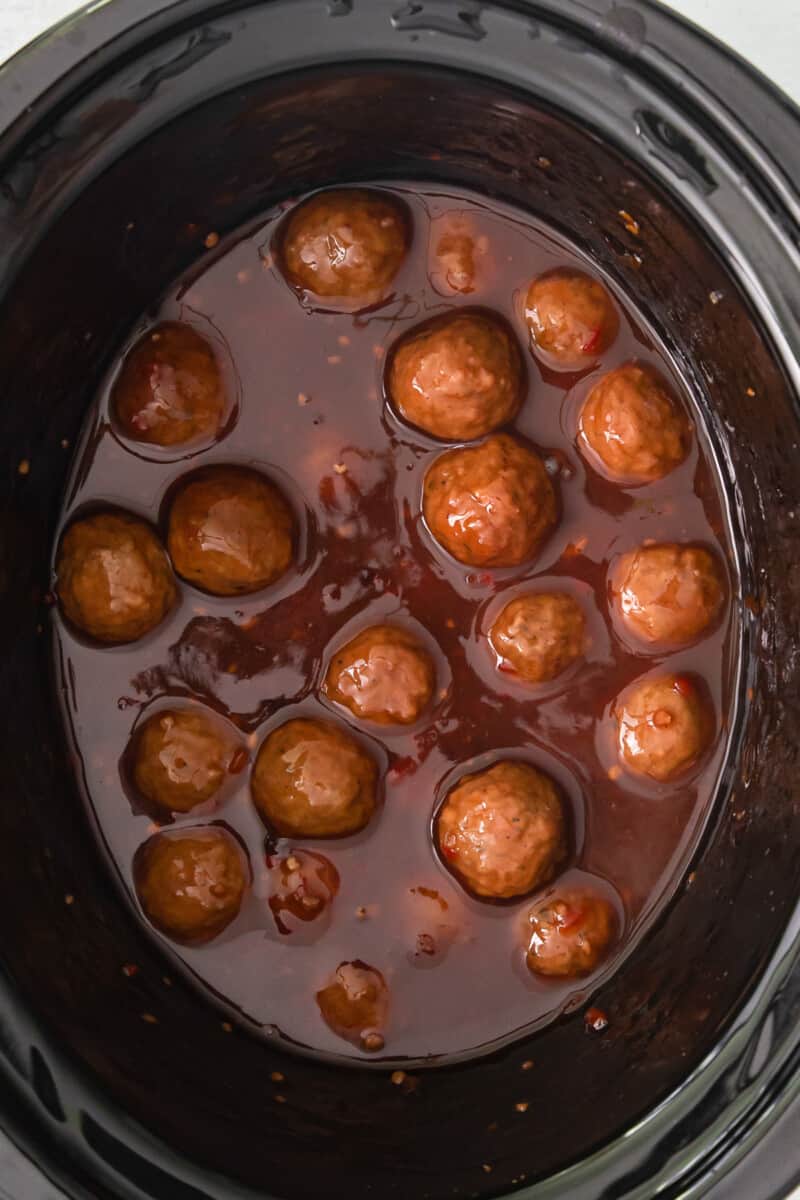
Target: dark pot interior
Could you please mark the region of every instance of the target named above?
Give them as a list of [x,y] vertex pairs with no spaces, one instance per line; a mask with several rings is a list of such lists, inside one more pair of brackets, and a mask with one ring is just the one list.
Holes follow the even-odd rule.
[[[676,1089],[719,1039],[767,963],[795,905],[800,877],[797,766],[800,741],[800,544],[795,509],[800,425],[786,376],[754,310],[705,236],[651,176],[591,132],[503,84],[456,72],[380,63],[292,72],[197,96],[171,121],[135,142],[123,132],[129,115],[171,82],[169,57],[160,62],[76,113],[64,112],[39,132],[37,153],[8,164],[3,222],[15,255],[7,270],[0,333],[0,446],[0,589],[3,693],[0,918],[3,968],[15,1000],[66,1054],[57,1068],[17,1043],[12,1056],[56,1126],[69,1108],[73,1076],[143,1129],[122,1141],[110,1117],[81,1100],[78,1135],[94,1157],[151,1197],[233,1195],[204,1170],[280,1198],[330,1194],[336,1173],[346,1173],[348,1196],[496,1195],[574,1164],[626,1129]],[[200,253],[207,230],[231,231],[282,197],[338,181],[393,177],[449,180],[531,209],[566,232],[624,287],[650,318],[698,394],[728,491],[744,589],[744,660],[729,763],[698,859],[657,926],[595,1000],[612,1018],[601,1040],[587,1035],[581,1011],[486,1060],[422,1071],[413,1092],[390,1085],[387,1072],[344,1069],[293,1056],[243,1031],[223,1032],[220,1013],[179,976],[166,988],[167,963],[119,897],[90,832],[66,750],[52,683],[47,608],[51,541],[73,446],[97,381],[131,324]],[[527,1058],[536,1061],[523,1089],[542,1117],[522,1122],[515,1111]],[[213,50],[216,28],[207,25],[192,42],[196,59]],[[171,1165],[154,1166],[162,1151],[143,1152],[150,1134],[176,1153]],[[619,1196],[658,1170],[657,1160],[608,1193]],[[264,1081],[277,1069],[288,1076],[281,1105]],[[625,231],[619,209],[636,213],[640,236]],[[132,980],[120,968],[130,961],[141,968]],[[701,191],[706,163],[694,161]],[[672,1146],[689,1135],[675,1125]]]

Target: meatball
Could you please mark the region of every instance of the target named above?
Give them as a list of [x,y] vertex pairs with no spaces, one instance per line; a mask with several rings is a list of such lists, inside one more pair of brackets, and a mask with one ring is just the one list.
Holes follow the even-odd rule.
[[317,919],[330,912],[330,907],[339,889],[340,879],[336,867],[323,855],[305,850],[293,850],[281,858],[267,858],[271,884],[268,904],[280,933],[286,935],[296,933],[302,926]]
[[315,993],[322,1018],[334,1033],[364,1050],[374,1052],[383,1049],[385,1043],[384,1034],[388,1015],[389,1001],[388,987],[381,972],[359,960],[340,963],[327,987]]
[[404,205],[395,198],[383,192],[352,188],[320,192],[296,207],[290,214],[281,240],[279,252],[285,274],[292,285],[319,297],[357,301],[361,306],[382,299],[405,258],[410,240],[410,218]]
[[217,826],[203,826],[187,830],[161,832],[148,839],[137,851],[134,862],[134,883],[143,911],[154,926],[175,941],[195,944],[209,941],[222,932],[237,916],[250,882],[249,865],[244,851],[234,836]]
[[666,383],[653,368],[629,362],[603,376],[589,394],[580,416],[580,438],[584,447],[610,478],[632,484],[645,483],[659,479],[679,465],[687,454],[689,442],[689,425]]
[[654,678],[647,678],[634,685],[616,704],[615,714],[618,725],[618,746],[621,759],[630,769],[658,781],[666,781],[678,775],[694,764],[707,747],[713,734],[713,721],[707,700],[694,681],[684,676],[670,674]]
[[586,625],[582,608],[572,596],[564,592],[533,592],[516,597],[504,607],[492,626],[489,635],[491,645],[500,660],[525,681],[535,684],[552,681],[583,655],[586,636]]
[[184,579],[209,593],[226,596],[255,592],[275,581],[287,570],[293,558],[294,538],[294,520],[287,501],[274,485],[256,471],[240,467],[215,466],[202,469],[184,480],[173,497],[169,513],[167,545],[176,571]]
[[127,643],[137,640],[160,624],[176,602],[177,589],[166,555],[154,531],[145,521],[123,512],[103,512],[77,519],[67,529],[58,551],[56,569],[56,589],[64,615],[79,629],[99,641],[109,643]]
[[722,567],[716,556],[704,547],[671,543],[644,545],[620,558],[611,574],[609,588],[625,628],[639,640],[660,646],[689,644],[697,639],[713,624],[721,609],[725,595],[725,583]]
[[614,908],[606,899],[583,890],[567,889],[549,895],[535,904],[528,913],[529,941],[527,952],[527,965],[534,974],[555,977],[571,977],[585,975],[593,971],[605,956],[618,934],[618,920]]
[[243,768],[247,756],[217,718],[201,708],[178,708],[162,710],[149,717],[135,734],[132,747],[132,779],[139,794],[152,805],[169,812],[185,813],[214,799],[230,776]]
[[111,411],[116,424],[124,435],[135,441],[165,447],[189,445],[200,440],[212,440],[219,431],[228,407],[219,364],[209,342],[188,325],[175,322],[166,322],[147,332],[128,353],[111,391]]
[[541,275],[530,284],[526,302],[526,317],[533,344],[552,365],[564,369],[586,369],[613,343],[618,331],[618,317],[609,293],[599,281],[577,270],[557,269]]
[[355,716],[386,725],[398,724],[405,725],[415,722],[431,700],[435,683],[435,669],[429,653],[412,634],[396,626],[378,625],[364,630],[334,654],[327,672],[324,689],[327,696],[348,708]]
[[520,405],[523,376],[521,357],[512,333],[497,317],[477,312],[447,314],[432,320],[400,340],[391,357],[387,378],[387,390],[393,405],[407,422],[442,440],[473,441],[512,420]]
[[366,825],[374,813],[377,801],[377,768],[373,760],[350,735],[333,723],[315,719],[296,718],[289,721],[271,732],[259,751],[251,781],[254,802],[266,824],[281,836],[326,838],[355,834]]
[[461,563],[474,566],[512,567],[531,559],[556,521],[557,509],[554,488],[540,457],[507,435],[501,434],[489,438],[478,446],[451,450],[439,456],[426,473],[423,492],[423,512],[429,530],[438,543]]
[[550,880],[566,855],[566,826],[562,803],[551,780],[532,766],[519,761],[503,760],[487,769],[465,776],[449,794],[437,816],[436,837],[443,860],[464,885],[479,897],[508,899],[528,893]]

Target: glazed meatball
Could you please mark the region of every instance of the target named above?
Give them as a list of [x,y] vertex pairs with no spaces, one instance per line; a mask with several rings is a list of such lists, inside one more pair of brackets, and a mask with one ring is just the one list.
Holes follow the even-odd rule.
[[704,547],[671,543],[644,545],[620,558],[611,574],[609,588],[624,627],[640,641],[659,646],[684,645],[695,641],[713,624],[721,609],[725,595],[724,574],[718,558]]
[[270,891],[268,903],[279,932],[285,935],[296,933],[303,925],[317,920],[330,912],[330,907],[339,889],[340,881],[338,871],[332,862],[323,855],[308,850],[292,850],[282,858],[267,858],[270,877]]
[[188,325],[168,321],[147,332],[130,350],[114,383],[111,394],[111,411],[116,424],[124,435],[135,441],[165,447],[189,445],[201,440],[211,440],[218,434],[228,407],[219,364],[209,342]]
[[164,811],[185,813],[214,799],[230,776],[243,768],[246,762],[246,754],[217,718],[201,708],[178,708],[162,710],[148,718],[134,736],[132,748],[132,778],[137,791],[149,803]]
[[553,977],[575,977],[591,973],[605,956],[618,934],[618,920],[615,910],[606,899],[582,890],[570,889],[556,892],[536,903],[528,914],[529,942],[527,952],[527,964],[532,973]]
[[175,570],[182,578],[209,593],[224,596],[252,593],[272,583],[285,573],[293,559],[294,521],[288,503],[274,485],[256,471],[240,467],[216,466],[202,469],[183,482],[173,497],[169,513],[167,543]]
[[634,772],[646,775],[657,781],[666,781],[680,774],[694,764],[708,746],[713,733],[713,721],[707,700],[693,680],[687,677],[672,674],[653,678],[646,678],[635,685],[616,703],[615,714],[618,725],[618,746],[621,759]]
[[410,218],[404,205],[384,192],[355,189],[338,189],[318,193],[294,209],[288,218],[280,247],[280,255],[285,274],[292,285],[319,297],[357,301],[361,306],[383,298],[405,257],[410,240]]
[[121,512],[103,512],[77,519],[66,531],[58,551],[56,569],[56,589],[64,615],[79,629],[99,641],[107,643],[128,643],[138,639],[158,626],[176,602],[177,591],[166,555],[154,531],[145,521]]
[[437,438],[462,441],[474,440],[512,420],[520,405],[523,375],[521,358],[511,331],[496,317],[478,312],[450,313],[437,318],[403,338],[392,353],[387,378],[387,390],[393,406],[405,420]]
[[440,455],[428,469],[423,488],[423,512],[428,527],[435,540],[458,561],[466,565],[488,567],[512,567],[531,559],[556,521],[557,509],[554,489],[540,456],[507,435],[501,434],[489,438],[478,446],[452,450]]
[[586,625],[582,608],[572,596],[564,592],[533,592],[515,598],[504,607],[492,626],[489,635],[491,645],[500,660],[525,681],[535,684],[552,681],[583,655],[586,637]]
[[237,916],[250,881],[249,865],[242,847],[231,834],[216,826],[202,826],[188,830],[161,832],[148,839],[138,850],[134,862],[134,881],[140,904],[147,917],[156,928],[177,942],[198,944],[209,941],[221,933]]
[[394,626],[380,625],[365,629],[333,655],[325,679],[324,690],[327,696],[350,709],[355,716],[386,725],[398,724],[405,725],[415,722],[431,700],[435,683],[435,669],[429,653],[414,636],[405,630]]
[[465,776],[449,794],[439,812],[436,824],[436,837],[443,860],[464,885],[477,896],[495,899],[507,899],[526,894],[550,880],[566,855],[566,829],[562,802],[551,780],[532,766],[519,761],[505,760],[479,772]]
[[584,448],[610,478],[638,485],[660,479],[680,464],[687,454],[689,442],[689,425],[666,383],[653,368],[630,362],[603,376],[590,393],[584,405],[580,419],[580,439]]
[[322,1017],[331,1030],[340,1037],[369,1052],[375,1052],[383,1049],[385,1042],[384,1034],[388,1015],[389,1001],[388,987],[381,972],[359,960],[340,963],[328,985],[315,995]]
[[558,269],[543,274],[530,284],[526,302],[526,318],[534,347],[543,353],[551,364],[563,369],[581,369],[589,366],[614,342],[618,329],[618,317],[609,293],[599,281],[577,270]]
[[252,777],[253,800],[265,823],[280,836],[309,837],[338,837],[356,833],[367,824],[374,812],[377,801],[377,769],[373,760],[350,735],[333,723],[315,719],[298,718],[289,721],[271,732],[260,749]]

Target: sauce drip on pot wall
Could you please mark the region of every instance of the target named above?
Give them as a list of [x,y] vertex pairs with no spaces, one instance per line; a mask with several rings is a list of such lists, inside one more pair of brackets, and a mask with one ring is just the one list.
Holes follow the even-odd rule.
[[[713,798],[724,754],[735,667],[731,596],[735,590],[718,487],[697,413],[642,318],[613,288],[620,329],[588,370],[557,370],[530,352],[524,306],[531,279],[557,267],[593,271],[566,242],[525,214],[455,190],[393,184],[412,214],[413,239],[386,301],[355,314],[312,304],[289,286],[274,258],[275,235],[286,210],[275,211],[258,230],[211,250],[134,332],[97,398],[66,501],[64,523],[91,507],[115,505],[164,528],[165,499],[185,473],[217,463],[259,469],[288,499],[296,524],[295,564],[274,583],[253,595],[214,597],[179,580],[180,600],[155,631],[128,645],[92,646],[56,613],[57,658],[67,715],[96,827],[134,904],[134,857],[157,823],[171,831],[221,822],[247,849],[254,878],[237,917],[206,944],[165,945],[206,987],[257,1026],[319,1052],[390,1058],[465,1054],[554,1018],[567,1005],[584,1004],[600,974],[610,970],[676,881]],[[423,477],[446,445],[402,422],[383,399],[387,352],[401,335],[439,314],[478,307],[508,321],[522,352],[526,378],[513,430],[541,453],[559,496],[559,521],[531,563],[488,571],[457,563],[437,546],[420,517]],[[613,904],[622,937],[598,973],[579,979],[541,978],[525,968],[525,917],[539,893],[499,904],[470,896],[438,857],[432,839],[433,814],[460,778],[501,758],[521,758],[554,779],[566,804],[570,850],[558,882],[568,889],[585,882]],[[253,804],[248,783],[257,751],[271,731],[291,718],[332,718],[374,756],[380,775],[379,811],[362,831],[342,839],[270,838]],[[110,423],[109,392],[126,352],[145,330],[162,321],[186,323],[213,344],[230,402],[219,438],[185,450],[132,441]],[[598,378],[632,358],[663,372],[695,423],[687,457],[665,477],[637,488],[609,481],[588,464],[575,443],[580,408]],[[611,561],[649,540],[716,547],[729,575],[722,615],[697,643],[676,651],[632,646],[611,611],[606,582]],[[715,739],[697,769],[663,784],[618,767],[612,710],[616,697],[642,676],[667,673],[704,679],[715,716]],[[200,704],[216,711],[236,757],[217,803],[166,818],[147,806],[131,782],[129,739],[155,712]],[[420,719],[407,725],[367,723],[320,693],[331,654],[368,627],[389,622],[412,632],[434,661],[436,691]],[[532,686],[501,670],[485,636],[504,605],[530,587],[573,595],[586,615],[587,654],[551,683]],[[367,964],[389,987],[384,1045],[352,1046],[322,1020],[317,998],[342,963]],[[468,292],[457,240],[466,227],[472,239],[475,288]],[[292,872],[302,874],[309,903],[298,907]],[[438,260],[431,251],[450,235]]]

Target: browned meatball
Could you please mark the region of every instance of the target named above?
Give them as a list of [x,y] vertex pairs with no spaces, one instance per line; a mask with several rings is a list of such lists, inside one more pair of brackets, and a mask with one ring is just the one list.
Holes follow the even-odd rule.
[[700,637],[712,624],[720,612],[725,595],[724,574],[718,558],[704,547],[671,543],[644,545],[620,558],[612,572],[609,583],[611,595],[625,627],[639,640],[661,646],[688,644]]
[[525,681],[537,684],[554,680],[583,655],[586,637],[585,619],[581,607],[572,596],[564,592],[533,592],[516,597],[505,606],[491,627],[489,639],[502,664],[506,664]]
[[187,943],[205,943],[222,932],[237,916],[250,881],[249,865],[242,847],[231,834],[216,826],[204,826],[191,829],[161,832],[148,839],[138,850],[134,862],[134,880],[139,901],[147,917],[155,927],[175,941]]
[[306,850],[292,850],[282,858],[268,859],[267,864],[270,871],[270,891],[268,903],[279,932],[285,935],[296,933],[303,925],[316,920],[329,913],[331,904],[339,889],[339,874],[333,863],[321,854]]
[[135,734],[132,747],[132,778],[138,792],[149,803],[169,812],[187,812],[214,799],[229,777],[243,768],[246,762],[246,754],[218,718],[200,708],[175,708],[162,710],[149,717]]
[[340,963],[327,987],[317,992],[316,998],[322,1017],[331,1030],[340,1037],[369,1052],[382,1050],[385,1043],[385,1031],[389,1006],[389,990],[381,972],[359,960]]
[[324,684],[324,691],[333,700],[349,708],[356,716],[383,724],[410,724],[416,721],[431,700],[435,682],[435,669],[429,653],[413,635],[403,629],[388,625],[378,625],[364,630],[333,655]]
[[583,890],[567,889],[546,897],[535,904],[528,913],[529,941],[527,952],[527,964],[532,973],[553,977],[570,977],[586,975],[593,971],[605,956],[618,934],[618,920],[615,910],[606,899]]
[[532,766],[519,761],[503,760],[487,769],[465,776],[449,794],[437,817],[436,836],[443,860],[466,887],[480,897],[506,899],[525,894],[549,881],[566,855],[566,830],[562,802],[551,780]]
[[315,719],[298,718],[289,721],[271,732],[259,751],[251,781],[253,800],[264,821],[279,835],[301,837],[338,837],[355,833],[367,824],[374,812],[377,801],[377,769],[375,763],[354,738],[333,723]]
[[276,487],[256,471],[234,466],[213,466],[197,471],[181,484],[173,497],[169,513],[167,544],[176,572],[187,581],[212,594],[226,596],[255,592],[275,581],[287,570],[292,560],[294,543],[294,521],[289,505]]
[[81,630],[101,642],[114,643],[132,642],[154,629],[164,618],[176,602],[177,591],[166,555],[154,531],[144,520],[116,511],[98,513],[78,519],[67,529],[58,551],[56,569],[56,590],[65,616]]
[[384,192],[352,188],[320,192],[293,209],[286,224],[279,249],[285,274],[293,285],[317,296],[358,301],[361,306],[383,297],[404,260],[410,240],[410,219],[404,204]]
[[403,418],[433,436],[447,440],[469,441],[480,437],[513,419],[520,405],[523,374],[521,358],[511,331],[497,317],[479,312],[449,313],[435,319],[402,338],[391,356],[387,378],[387,390],[392,403]]
[[693,765],[707,747],[713,734],[713,720],[707,700],[695,682],[688,677],[671,674],[653,678],[645,679],[634,685],[615,705],[615,714],[618,725],[618,748],[623,762],[634,771],[660,781],[670,780]]
[[591,391],[584,405],[580,420],[580,435],[583,445],[608,476],[621,482],[643,483],[659,479],[679,465],[687,454],[690,434],[688,422],[665,382],[653,368],[631,361],[603,376]]
[[609,293],[599,281],[577,270],[556,269],[540,276],[530,284],[526,304],[526,317],[533,343],[557,367],[574,370],[588,367],[612,344],[618,332],[618,317]]
[[123,434],[136,441],[166,447],[185,445],[216,437],[224,420],[228,406],[219,364],[209,342],[188,325],[167,321],[147,332],[130,350],[114,382],[111,394],[111,410],[116,423]]
[[423,511],[429,530],[438,543],[461,563],[474,566],[511,567],[531,559],[556,521],[557,512],[555,491],[540,457],[507,435],[501,434],[489,438],[478,446],[452,450],[440,455],[428,469],[423,488]]

